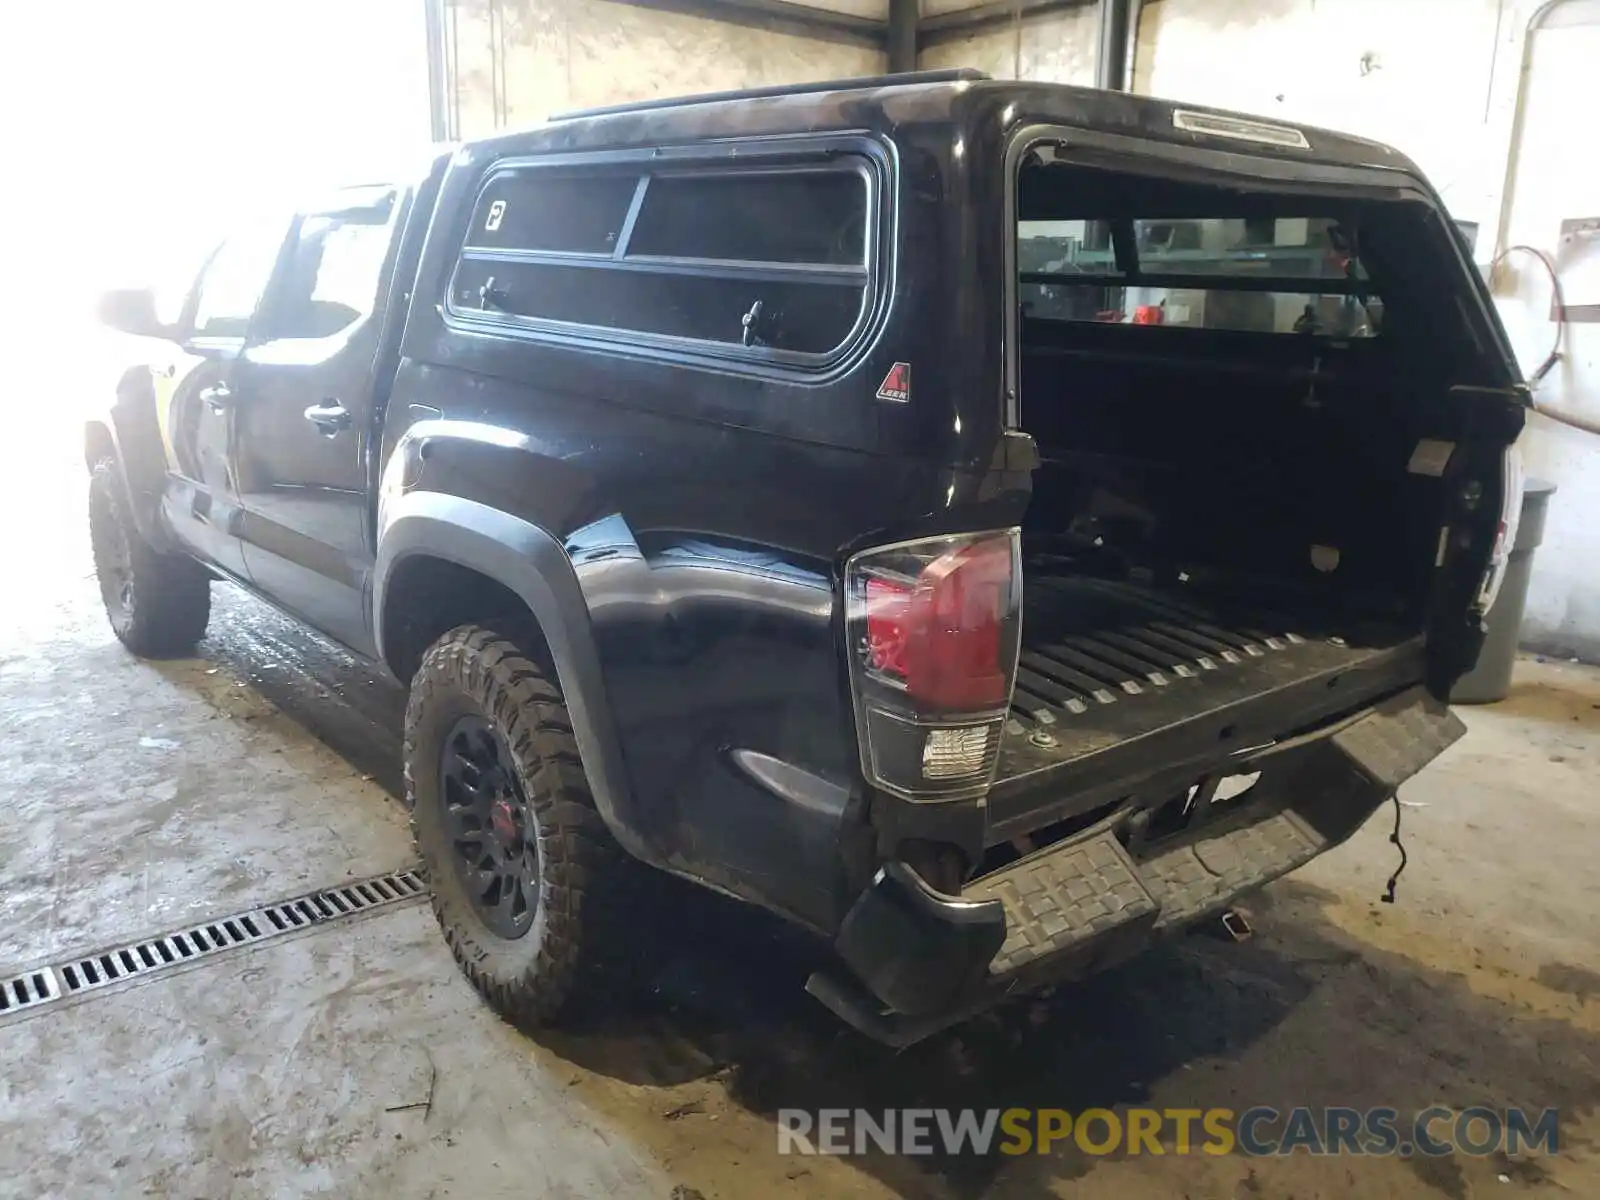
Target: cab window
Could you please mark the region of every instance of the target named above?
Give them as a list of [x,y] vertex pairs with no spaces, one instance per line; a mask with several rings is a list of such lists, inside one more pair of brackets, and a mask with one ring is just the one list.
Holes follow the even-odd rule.
[[283,271],[254,336],[259,340],[329,338],[350,328],[374,311],[384,262],[390,243],[396,191],[385,189],[352,189],[335,206],[301,216],[296,223]]
[[227,239],[212,255],[197,281],[191,337],[205,339],[245,338],[274,270],[288,230],[285,222],[263,222]]

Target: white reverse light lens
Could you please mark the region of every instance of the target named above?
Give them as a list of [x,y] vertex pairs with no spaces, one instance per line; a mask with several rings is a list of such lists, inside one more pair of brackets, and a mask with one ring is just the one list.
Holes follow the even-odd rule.
[[928,732],[922,754],[922,772],[926,779],[952,779],[980,773],[988,766],[987,754],[991,732],[990,726],[971,726],[967,727],[933,729]]
[[1498,595],[1508,567],[1510,554],[1514,550],[1520,522],[1525,484],[1525,471],[1519,447],[1514,443],[1503,452],[1501,518],[1490,561],[1477,601],[1482,612],[1487,613],[1492,607]]

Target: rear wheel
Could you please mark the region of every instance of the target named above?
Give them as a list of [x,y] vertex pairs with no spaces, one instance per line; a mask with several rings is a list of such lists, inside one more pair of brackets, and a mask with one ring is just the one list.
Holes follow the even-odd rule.
[[189,653],[205,632],[210,612],[209,573],[188,556],[160,553],[141,536],[129,511],[118,463],[108,457],[97,464],[91,475],[89,512],[92,556],[105,609],[113,632],[133,653],[147,657],[170,657]]
[[405,726],[405,784],[416,842],[428,871],[435,914],[460,968],[497,1011],[520,1024],[542,1023],[569,1016],[617,971],[628,942],[626,897],[640,868],[615,844],[594,806],[560,691],[554,682],[513,640],[491,629],[470,625],[452,630],[427,650],[412,685]]

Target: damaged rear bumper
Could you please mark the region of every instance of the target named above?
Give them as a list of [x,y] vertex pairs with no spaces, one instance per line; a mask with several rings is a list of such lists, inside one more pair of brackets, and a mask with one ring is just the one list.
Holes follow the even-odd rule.
[[892,1045],[907,1045],[1017,993],[1087,975],[1130,957],[1165,933],[1185,928],[1345,840],[1403,783],[1465,733],[1461,721],[1419,687],[1313,733],[1267,748],[1229,770],[1262,773],[1262,781],[1236,801],[1220,802],[1180,832],[1149,841],[1138,834],[1149,813],[1125,811],[969,883],[959,897],[937,892],[904,863],[888,863],[854,904],[835,943],[848,972],[816,973],[807,990],[861,1032]]

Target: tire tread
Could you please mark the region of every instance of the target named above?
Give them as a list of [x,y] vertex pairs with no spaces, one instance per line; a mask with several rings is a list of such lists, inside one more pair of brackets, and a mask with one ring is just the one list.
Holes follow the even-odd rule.
[[467,624],[445,634],[425,652],[412,686],[405,722],[404,781],[415,836],[430,872],[451,871],[448,845],[434,845],[428,828],[417,821],[417,769],[431,770],[439,747],[422,744],[428,710],[451,692],[464,693],[469,701],[495,720],[511,752],[540,832],[543,870],[541,893],[545,924],[536,959],[522,970],[507,971],[513,956],[498,953],[497,939],[436,884],[432,892],[433,910],[455,959],[471,983],[499,1013],[518,1024],[535,1025],[562,1019],[583,1005],[608,978],[615,954],[624,947],[631,877],[644,869],[616,845],[594,803],[560,689],[512,638],[492,628]]
[[132,617],[120,626],[112,619],[112,630],[128,649],[140,657],[174,657],[189,654],[205,632],[210,616],[210,575],[201,564],[184,555],[159,552],[140,535],[128,511],[120,467],[114,459],[106,458],[96,464],[91,474],[90,491],[91,545],[97,576],[101,574],[106,553],[104,520],[117,523],[128,540],[135,600]]

